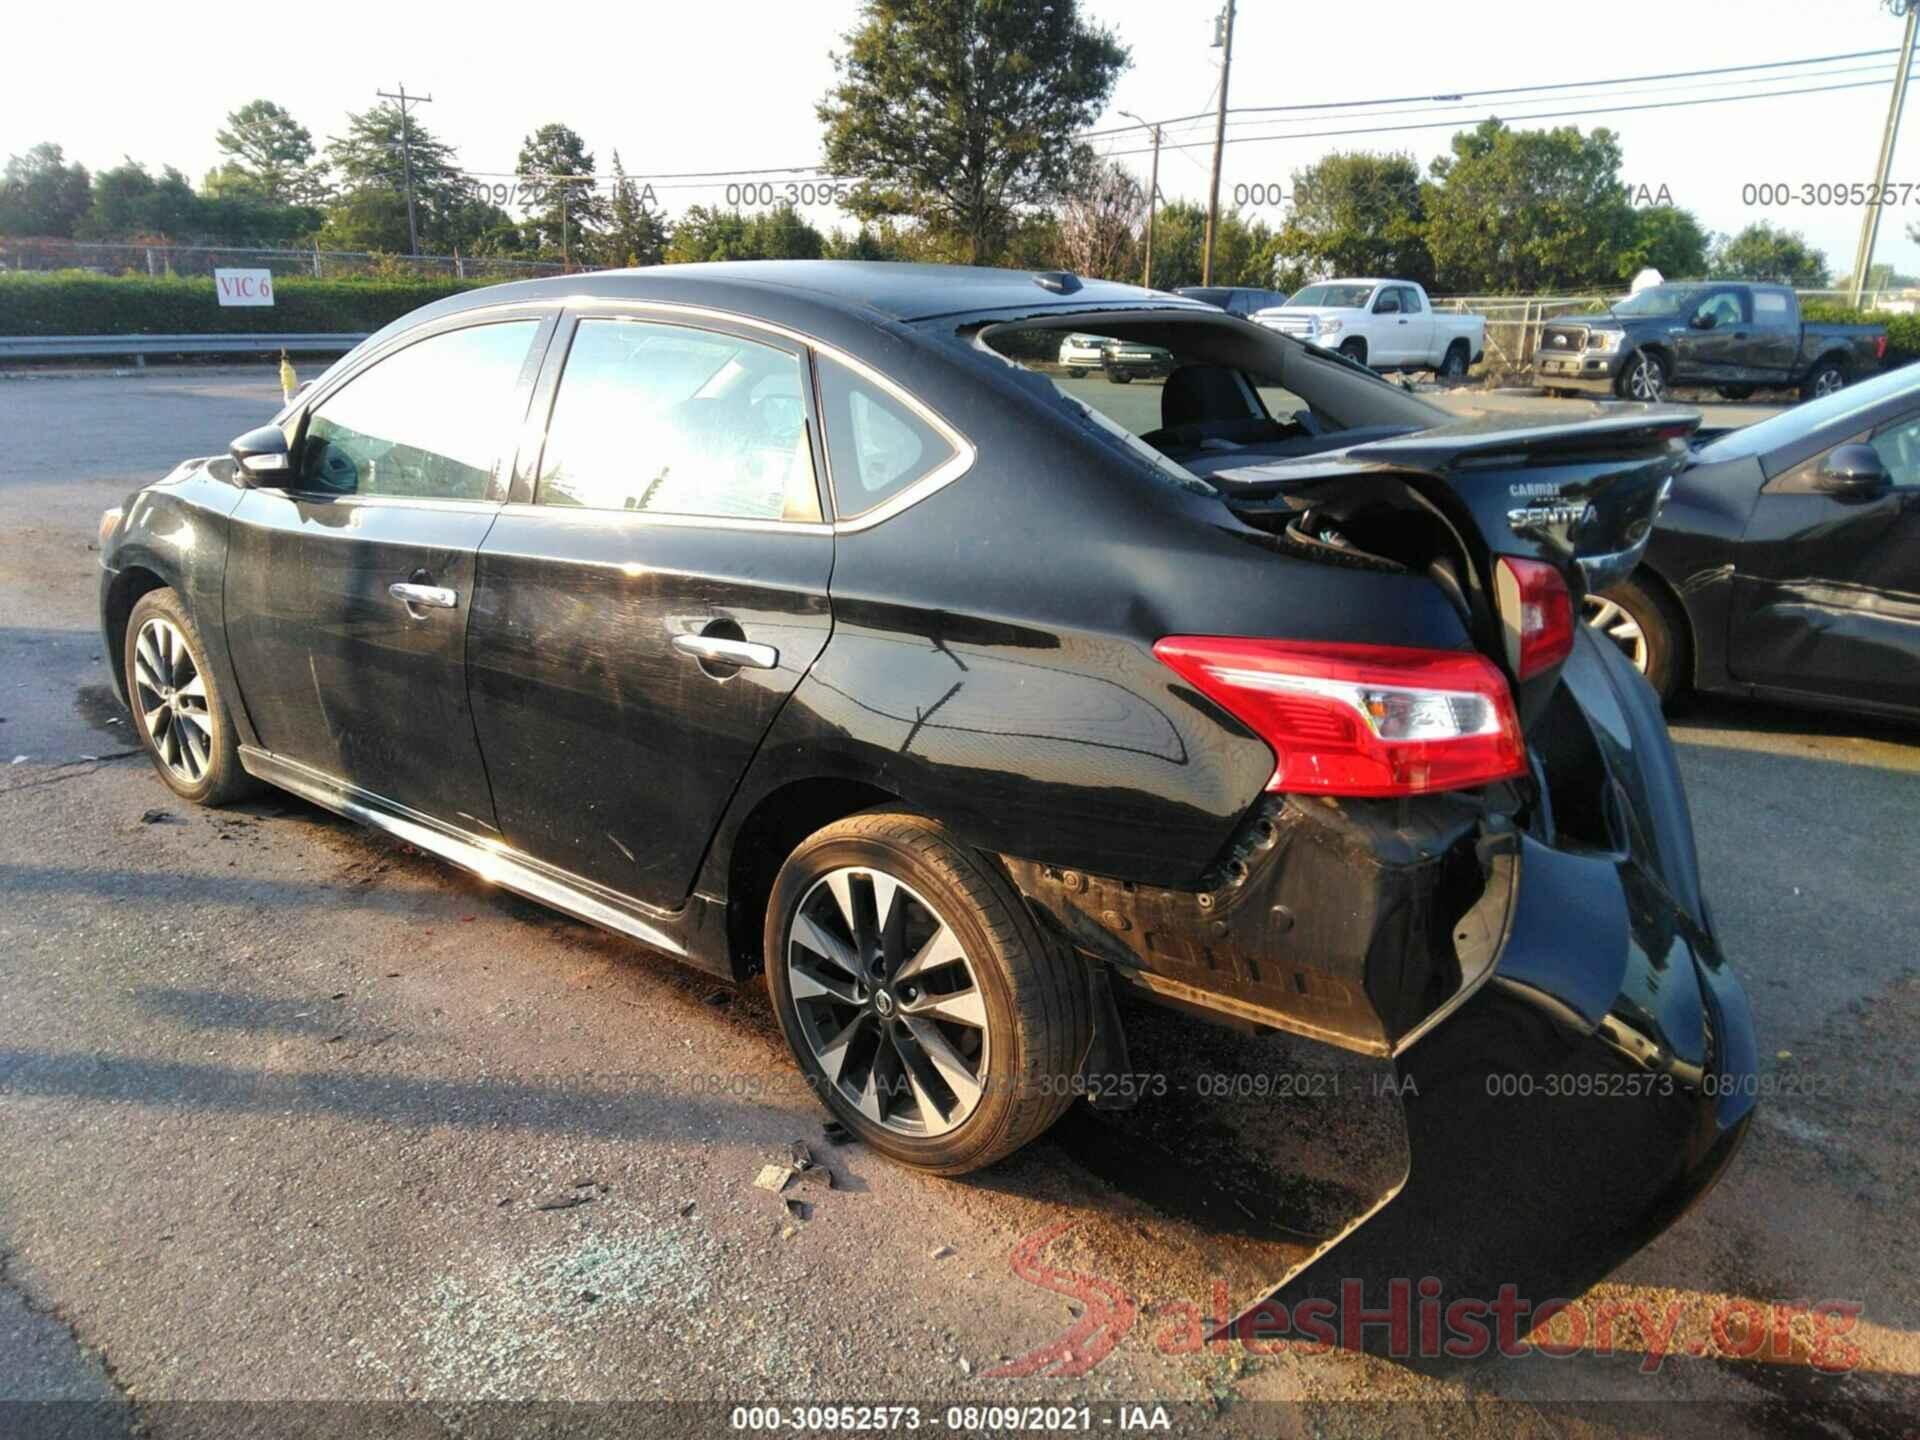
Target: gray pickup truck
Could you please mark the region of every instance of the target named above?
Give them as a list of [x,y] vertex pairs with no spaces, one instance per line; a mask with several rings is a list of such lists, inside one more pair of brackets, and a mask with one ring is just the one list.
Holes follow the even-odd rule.
[[1543,326],[1534,363],[1534,381],[1551,393],[1588,392],[1641,401],[1660,401],[1671,386],[1711,386],[1729,400],[1745,399],[1759,388],[1798,388],[1804,400],[1826,395],[1879,369],[1887,347],[1887,331],[1881,326],[1803,323],[1794,290],[1782,285],[1735,282],[1688,282],[1653,285],[1609,307],[1606,313],[1555,320]]

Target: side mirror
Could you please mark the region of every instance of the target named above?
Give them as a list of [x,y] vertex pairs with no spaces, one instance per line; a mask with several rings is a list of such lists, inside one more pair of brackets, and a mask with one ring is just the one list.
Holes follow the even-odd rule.
[[1700,330],[1711,330],[1717,326],[1717,315],[1712,312],[1702,312],[1693,316],[1690,322],[1692,328]]
[[236,464],[238,477],[244,485],[277,488],[285,485],[291,478],[291,459],[285,433],[279,426],[270,424],[247,432],[230,442],[229,451]]
[[1838,446],[1827,455],[1818,469],[1818,486],[1826,493],[1849,498],[1873,498],[1891,486],[1891,477],[1877,451],[1869,444],[1854,443]]

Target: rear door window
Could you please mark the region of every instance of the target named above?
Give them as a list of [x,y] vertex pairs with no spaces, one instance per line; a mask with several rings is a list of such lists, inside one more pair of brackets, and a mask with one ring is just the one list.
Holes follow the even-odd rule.
[[808,432],[803,360],[795,350],[726,333],[661,322],[588,317],[577,324],[555,396],[533,498],[536,504],[720,519],[818,522],[821,512]]

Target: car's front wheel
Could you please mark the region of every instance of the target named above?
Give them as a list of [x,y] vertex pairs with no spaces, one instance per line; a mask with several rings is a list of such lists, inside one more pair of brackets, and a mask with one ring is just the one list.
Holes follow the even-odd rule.
[[929,818],[904,811],[868,811],[817,831],[796,849],[777,876],[765,923],[765,963],[779,1023],[808,1081],[832,1112],[879,1152],[932,1173],[959,1174],[990,1164],[1042,1134],[1074,1099],[1074,1080],[1091,1035],[1090,1007],[1082,965],[1043,935],[1009,881]]
[[1469,348],[1465,340],[1457,340],[1450,345],[1444,356],[1439,372],[1440,378],[1449,380],[1462,378],[1467,374],[1469,367]]
[[1664,704],[1673,701],[1685,685],[1690,659],[1686,651],[1688,638],[1685,626],[1664,595],[1636,575],[1602,592],[1587,595],[1585,602],[1585,621],[1623,653],[1648,680]]
[[239,763],[237,733],[222,690],[207,664],[204,644],[178,593],[164,587],[143,594],[130,612],[122,662],[137,735],[163,781],[185,800],[216,807],[240,798],[256,788]]
[[1620,398],[1647,403],[1658,403],[1665,399],[1668,385],[1668,373],[1665,361],[1658,354],[1648,351],[1639,351],[1630,357],[1620,377],[1617,388]]

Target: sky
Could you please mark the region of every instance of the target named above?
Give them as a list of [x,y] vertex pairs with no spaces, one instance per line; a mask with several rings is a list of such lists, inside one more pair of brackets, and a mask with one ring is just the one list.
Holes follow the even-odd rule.
[[[87,25],[115,43],[75,48],[71,17],[55,6],[24,6],[8,19],[9,83],[0,92],[0,155],[49,139],[92,168],[129,157],[200,177],[220,159],[213,138],[228,111],[260,95],[286,106],[322,140],[397,84],[434,98],[417,112],[474,172],[510,172],[525,133],[555,120],[579,130],[604,172],[614,149],[670,211],[727,201],[726,179],[678,180],[669,174],[817,165],[821,151],[814,106],[835,80],[830,54],[857,17],[859,0],[708,0],[704,5],[604,6],[577,0],[551,25],[494,11],[336,1],[154,23],[150,6],[91,5]],[[1817,78],[1767,81],[1767,72],[1468,99],[1441,107],[1431,99],[1240,122],[1226,147],[1222,201],[1285,192],[1290,174],[1333,148],[1408,152],[1423,164],[1445,151],[1452,132],[1495,113],[1517,125],[1527,113],[1580,111],[1536,124],[1610,127],[1621,137],[1628,183],[1693,211],[1707,228],[1731,233],[1758,219],[1801,231],[1827,255],[1836,277],[1851,269],[1861,210],[1846,203],[1800,203],[1799,186],[1872,180],[1896,62],[1891,56],[1820,64]],[[1897,47],[1904,28],[1880,0],[1615,0],[1600,10],[1526,0],[1459,0],[1447,5],[1361,0],[1335,5],[1240,0],[1229,99],[1233,107],[1318,105],[1605,80]],[[1213,22],[1223,0],[1081,0],[1083,13],[1114,30],[1133,58],[1096,130],[1129,123],[1120,110],[1158,121],[1209,110],[1220,74]],[[1914,97],[1891,177],[1914,182],[1906,204],[1885,212],[1875,259],[1920,274],[1920,248],[1904,233],[1920,212],[1920,99]],[[1162,195],[1205,200],[1212,130],[1205,120],[1169,126],[1161,164]],[[1600,113],[1604,108],[1751,90],[1863,84],[1863,88],[1632,113]],[[1099,140],[1109,152],[1145,151],[1141,132]],[[847,224],[831,206],[801,206],[816,225]],[[1284,203],[1246,204],[1242,212],[1279,224]],[[1392,125],[1439,126],[1354,136],[1315,133]],[[1763,204],[1753,185],[1781,186],[1790,202]],[[1145,181],[1148,155],[1120,155]]]

